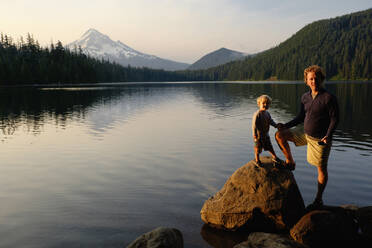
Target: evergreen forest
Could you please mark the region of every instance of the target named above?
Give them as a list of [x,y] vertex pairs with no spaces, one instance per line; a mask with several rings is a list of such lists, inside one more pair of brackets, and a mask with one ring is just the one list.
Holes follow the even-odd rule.
[[176,81],[185,80],[185,75],[180,73],[170,72],[145,68],[140,68],[124,67],[116,63],[111,62],[90,57],[82,53],[81,48],[77,48],[73,51],[67,50],[59,40],[56,44],[51,43],[50,47],[42,48],[32,35],[28,34],[25,41],[22,36],[17,42],[13,42],[13,38],[7,35],[1,34],[0,41],[0,85],[38,84],[55,83],[86,83],[109,82],[137,82],[160,81]]

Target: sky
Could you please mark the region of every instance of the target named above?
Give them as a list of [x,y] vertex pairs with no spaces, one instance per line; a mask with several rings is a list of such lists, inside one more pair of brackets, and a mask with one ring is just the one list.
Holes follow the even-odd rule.
[[193,63],[206,54],[223,47],[250,54],[260,52],[275,46],[286,40],[306,25],[318,20],[331,18],[358,11],[365,10],[372,7],[372,0],[280,0],[132,0],[0,0],[0,32],[9,35],[15,40],[30,33],[43,46],[60,41],[65,45],[80,38],[88,29],[93,28],[115,40],[119,40],[137,51],[180,62]]

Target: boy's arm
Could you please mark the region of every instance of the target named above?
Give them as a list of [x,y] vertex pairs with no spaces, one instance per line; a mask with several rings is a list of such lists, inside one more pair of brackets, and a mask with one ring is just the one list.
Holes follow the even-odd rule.
[[271,125],[276,128],[277,128],[278,125],[277,124],[272,118],[270,114],[268,112],[270,119],[269,118],[270,125]]
[[252,133],[254,140],[256,140],[258,136],[257,122],[258,116],[257,118],[258,114],[256,113],[255,113],[252,118]]

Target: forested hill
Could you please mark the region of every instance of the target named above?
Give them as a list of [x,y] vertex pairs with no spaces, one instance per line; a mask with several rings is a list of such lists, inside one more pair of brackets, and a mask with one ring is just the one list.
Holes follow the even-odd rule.
[[276,47],[270,49],[258,54],[254,57],[249,57],[242,61],[233,62],[217,67],[202,71],[194,72],[194,76],[200,79],[215,80],[265,80],[269,79],[288,80],[302,80],[303,76],[303,69],[310,65],[315,64],[322,66],[325,70],[327,75],[327,79],[342,80],[359,80],[372,79],[372,8],[364,11],[354,13],[330,19],[317,21],[306,26],[295,34],[290,38]]

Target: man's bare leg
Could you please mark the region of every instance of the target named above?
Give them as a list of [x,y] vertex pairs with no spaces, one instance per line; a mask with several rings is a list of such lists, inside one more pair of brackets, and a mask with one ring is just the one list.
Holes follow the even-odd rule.
[[290,147],[288,141],[294,142],[293,136],[291,132],[287,129],[283,129],[276,132],[275,137],[276,140],[286,159],[286,161],[284,162],[292,164],[294,163],[294,160],[292,156]]
[[318,189],[317,194],[315,200],[315,201],[322,202],[322,199],[323,193],[327,184],[328,178],[327,166],[325,165],[326,166],[321,166],[317,167],[318,169]]

